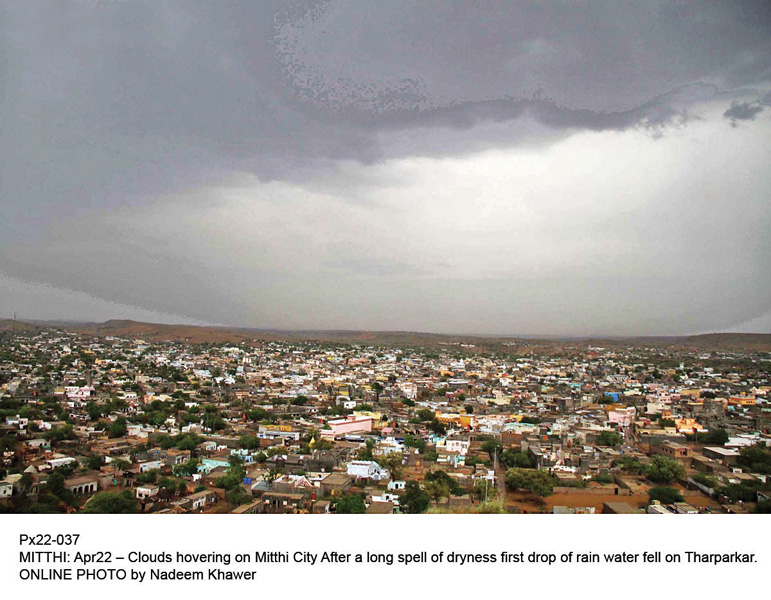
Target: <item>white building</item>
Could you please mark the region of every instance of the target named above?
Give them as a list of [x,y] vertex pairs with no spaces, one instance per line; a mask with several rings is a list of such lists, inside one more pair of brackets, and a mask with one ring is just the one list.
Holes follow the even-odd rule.
[[158,494],[160,490],[159,486],[154,484],[146,484],[142,485],[138,485],[135,489],[136,497],[141,500],[149,498]]
[[437,450],[441,448],[448,452],[458,453],[464,456],[467,454],[470,446],[470,439],[466,438],[449,436],[441,443],[437,444]]
[[389,479],[390,477],[388,470],[380,466],[377,462],[373,461],[354,460],[347,464],[347,474],[358,479],[371,479],[376,481]]

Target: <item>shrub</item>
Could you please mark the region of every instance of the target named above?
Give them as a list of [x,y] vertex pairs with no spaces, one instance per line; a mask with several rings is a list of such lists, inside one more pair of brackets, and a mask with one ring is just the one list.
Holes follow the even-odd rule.
[[648,493],[649,495],[649,502],[657,500],[663,504],[672,504],[676,502],[682,502],[684,499],[681,493],[676,489],[665,486],[658,486],[650,489]]

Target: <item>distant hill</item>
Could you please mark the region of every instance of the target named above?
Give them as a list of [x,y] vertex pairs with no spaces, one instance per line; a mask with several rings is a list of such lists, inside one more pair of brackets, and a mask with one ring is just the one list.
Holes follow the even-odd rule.
[[706,349],[721,350],[742,349],[746,350],[765,351],[763,352],[771,351],[771,334],[720,333],[713,333],[694,336],[690,336],[683,338],[683,343],[689,347]]
[[307,341],[385,345],[421,345],[430,346],[457,341],[469,340],[468,336],[463,337],[437,334],[410,332],[383,332],[336,330],[279,330],[187,325],[173,325],[146,323],[128,320],[113,320],[98,324],[85,324],[67,327],[69,330],[94,335],[139,338],[149,341],[182,341],[190,343],[206,343],[264,341]]
[[14,323],[13,319],[0,319],[0,332],[10,332],[14,330],[17,332],[38,332],[45,328],[44,327],[24,322],[18,321]]
[[132,338],[140,338],[151,342],[172,341],[194,343],[215,343],[230,342],[235,343],[256,340],[254,334],[250,334],[243,330],[227,328],[209,327],[190,325],[176,325],[148,323],[129,320],[112,320],[102,323],[73,325],[66,328],[71,331],[99,336],[110,336]]
[[[143,339],[149,342],[171,341],[189,343],[233,343],[263,341],[307,341],[392,346],[441,347],[463,344],[472,345],[479,349],[497,350],[518,348],[522,350],[535,349],[584,348],[594,346],[618,348],[631,346],[697,350],[754,351],[771,352],[771,334],[717,333],[689,336],[667,336],[588,338],[548,338],[460,335],[394,331],[388,332],[349,330],[301,330],[295,331],[151,323],[128,320],[110,320],[103,323],[74,323],[56,322],[16,323],[16,331],[34,333],[46,328],[62,329],[87,335]],[[0,331],[12,331],[13,320],[0,320]]]

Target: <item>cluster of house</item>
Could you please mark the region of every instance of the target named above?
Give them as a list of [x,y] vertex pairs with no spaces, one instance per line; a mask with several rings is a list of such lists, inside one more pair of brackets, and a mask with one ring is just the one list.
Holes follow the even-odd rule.
[[[425,482],[427,474],[443,470],[463,493],[431,498],[435,506],[462,511],[483,500],[472,493],[480,481],[499,491],[507,464],[500,451],[513,450],[532,468],[548,470],[570,490],[572,483],[603,475],[617,477],[611,485],[619,495],[633,494],[638,481],[617,476],[620,458],[633,456],[644,462],[657,453],[680,461],[690,474],[701,472],[729,482],[760,476],[742,471],[737,462],[742,447],[767,443],[771,410],[769,358],[730,352],[697,352],[669,349],[577,347],[559,352],[512,347],[511,352],[489,352],[454,344],[425,349],[277,342],[193,345],[180,342],[151,343],[133,339],[99,338],[47,330],[3,339],[0,374],[2,460],[0,503],[22,495],[34,501],[52,472],[66,472],[65,487],[85,504],[98,491],[129,490],[146,512],[330,512],[343,495],[360,495],[368,512],[399,512],[408,481]],[[728,432],[725,443],[708,444],[698,437],[717,430]]]

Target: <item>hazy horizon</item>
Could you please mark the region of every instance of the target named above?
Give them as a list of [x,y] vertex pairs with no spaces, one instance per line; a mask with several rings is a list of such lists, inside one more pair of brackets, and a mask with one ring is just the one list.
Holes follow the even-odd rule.
[[408,0],[384,3],[347,0],[255,2],[229,1],[218,3],[177,2],[83,3],[50,1],[5,3],[0,7],[0,81],[4,134],[0,140],[0,313],[42,320],[106,320],[113,318],[286,330],[404,331],[545,337],[656,336],[724,332],[771,333],[771,3],[761,0],[723,3],[653,1],[644,3],[487,1],[455,4]]
[[[100,325],[111,322],[129,322],[145,325],[196,327],[263,332],[295,333],[314,332],[322,333],[327,332],[354,333],[361,332],[382,333],[386,334],[395,333],[448,336],[490,338],[488,337],[538,339],[544,340],[555,339],[567,340],[594,339],[599,338],[606,339],[651,338],[686,337],[697,335],[771,335],[771,333],[752,331],[723,331],[703,332],[695,334],[639,334],[620,335],[609,333],[599,333],[579,335],[526,333],[492,332],[456,331],[402,330],[396,329],[387,330],[335,329],[290,329],[266,327],[230,325],[200,322],[180,321],[141,320],[122,317],[113,317],[105,320],[57,319],[32,318],[22,319],[17,316],[17,322],[38,325],[63,326],[86,325]],[[0,320],[12,321],[14,317],[4,317],[0,316]]]

